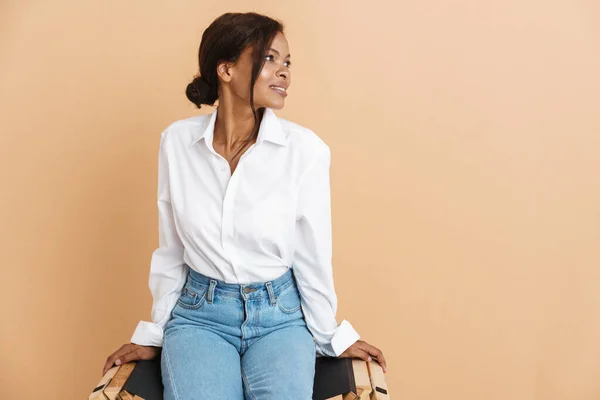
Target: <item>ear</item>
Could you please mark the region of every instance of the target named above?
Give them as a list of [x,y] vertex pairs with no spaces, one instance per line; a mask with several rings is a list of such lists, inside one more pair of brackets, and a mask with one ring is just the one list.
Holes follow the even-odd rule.
[[232,72],[233,67],[233,63],[228,62],[224,61],[220,61],[217,66],[217,74],[220,79],[221,80],[228,83],[231,82],[233,70]]

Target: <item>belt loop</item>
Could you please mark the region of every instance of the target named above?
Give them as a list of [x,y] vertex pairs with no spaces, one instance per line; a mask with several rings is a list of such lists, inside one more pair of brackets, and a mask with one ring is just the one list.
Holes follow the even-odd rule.
[[212,304],[214,295],[214,290],[216,286],[217,282],[215,281],[217,280],[211,279],[209,287],[207,296],[207,300],[209,304]]
[[266,285],[270,301],[271,306],[275,306],[276,304],[277,297],[275,295],[272,286],[271,281],[267,282],[266,281]]

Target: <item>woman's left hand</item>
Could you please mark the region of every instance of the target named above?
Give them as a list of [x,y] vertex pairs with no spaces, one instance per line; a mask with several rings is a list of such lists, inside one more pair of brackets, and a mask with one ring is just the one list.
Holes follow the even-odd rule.
[[385,359],[382,352],[377,348],[373,346],[362,340],[358,340],[343,352],[338,358],[356,358],[364,360],[369,362],[374,359],[382,368],[385,374],[387,372],[387,367]]

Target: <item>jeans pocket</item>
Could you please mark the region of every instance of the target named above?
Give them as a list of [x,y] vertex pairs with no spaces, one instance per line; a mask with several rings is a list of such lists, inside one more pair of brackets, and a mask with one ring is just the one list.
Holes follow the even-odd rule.
[[188,309],[199,309],[205,301],[208,289],[204,289],[200,290],[187,284],[186,284],[183,289],[177,303],[179,306]]
[[301,304],[301,300],[298,291],[293,285],[286,289],[277,296],[277,305],[279,309],[285,313],[291,314],[300,310]]

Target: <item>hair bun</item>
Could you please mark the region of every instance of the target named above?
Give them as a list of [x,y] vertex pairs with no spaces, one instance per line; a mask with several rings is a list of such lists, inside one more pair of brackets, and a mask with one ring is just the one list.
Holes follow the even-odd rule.
[[217,91],[202,78],[204,77],[197,76],[192,82],[188,84],[186,90],[186,94],[187,98],[199,108],[200,108],[202,104],[213,105],[218,97]]

